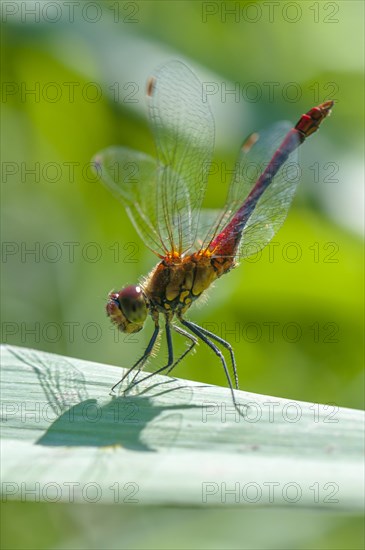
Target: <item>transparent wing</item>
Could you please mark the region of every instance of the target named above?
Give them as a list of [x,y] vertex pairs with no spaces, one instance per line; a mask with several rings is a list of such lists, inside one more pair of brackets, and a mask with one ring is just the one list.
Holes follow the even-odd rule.
[[239,254],[242,259],[258,252],[268,244],[282,226],[286,218],[300,180],[301,171],[299,164],[298,148],[290,154],[286,162],[282,165],[277,174],[258,202],[243,231],[240,245]]
[[[268,244],[284,222],[298,184],[300,172],[297,151],[292,152],[286,161],[278,167],[275,163],[271,162],[275,153],[292,127],[291,123],[281,122],[268,129],[256,134],[252,134],[243,144],[235,167],[235,171],[229,188],[225,206],[218,217],[209,229],[203,242],[202,249],[208,248],[217,236],[226,228],[240,209],[243,217],[247,219],[243,228],[240,244],[236,252],[237,256],[244,257],[254,254]],[[259,198],[253,211],[249,214],[243,205],[262,174],[268,166],[273,167],[273,173],[278,169],[271,182]]]
[[157,216],[156,193],[157,161],[151,157],[140,152],[120,147],[110,147],[97,154],[93,160],[96,169],[105,185],[122,204],[140,236],[147,246],[158,256],[165,255],[168,251],[159,230]]
[[157,232],[170,250],[181,254],[193,246],[196,236],[201,205],[205,192],[209,169],[214,147],[214,121],[208,103],[204,101],[202,84],[190,69],[181,62],[173,61],[163,66],[150,80],[147,88],[150,120],[156,144],[158,165],[156,179],[156,208],[155,219],[158,223]]
[[157,160],[145,154],[122,147],[111,147],[97,154],[93,160],[96,168],[104,183],[123,204],[138,233],[147,246],[160,257],[175,251],[181,254],[193,246],[196,236],[201,205],[204,196],[214,145],[214,122],[209,106],[203,99],[202,85],[193,72],[180,61],[172,61],[163,66],[150,79],[147,86],[147,93],[150,121],[156,144]]
[[200,250],[203,248],[205,240],[203,240],[202,236],[209,236],[214,228],[217,224],[220,217],[222,213],[222,209],[212,209],[202,208],[200,212],[198,225],[197,236],[193,248],[196,250]]

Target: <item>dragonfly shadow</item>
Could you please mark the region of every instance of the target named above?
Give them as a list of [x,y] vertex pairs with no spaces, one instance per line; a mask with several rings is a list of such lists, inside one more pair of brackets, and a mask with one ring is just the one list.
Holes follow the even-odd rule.
[[[157,397],[187,388],[180,385],[173,379],[155,383],[139,389],[138,394],[128,395],[128,391],[122,396],[109,398],[108,394],[99,399],[89,398],[83,373],[65,358],[51,356],[30,350],[12,351],[15,357],[32,368],[37,377],[42,390],[52,413],[52,420],[47,413],[46,421],[53,421],[36,443],[43,446],[118,447],[132,450],[154,452],[156,448],[151,441],[158,446],[168,447],[172,445],[179,433],[183,410],[195,408],[201,409],[201,406],[189,404],[192,394],[183,394],[183,403],[178,392],[180,403],[162,404],[156,402]],[[167,387],[173,382],[173,387]]]
[[163,435],[164,447],[170,446],[179,434],[183,409],[202,408],[195,405],[184,405],[160,406],[155,404],[150,397],[133,396],[112,398],[109,402],[101,406],[96,399],[89,399],[81,402],[72,407],[59,416],[36,443],[40,445],[51,446],[67,446],[120,447],[136,451],[155,452],[154,446],[150,441],[159,441]]

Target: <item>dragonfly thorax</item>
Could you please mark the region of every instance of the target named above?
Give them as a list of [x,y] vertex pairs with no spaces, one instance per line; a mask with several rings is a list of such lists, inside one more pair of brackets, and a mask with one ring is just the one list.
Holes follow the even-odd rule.
[[160,313],[176,313],[181,314],[185,312],[217,278],[223,274],[216,261],[208,254],[199,254],[197,253],[186,256],[172,259],[167,257],[157,265],[148,277],[144,284],[144,291],[150,304],[150,308],[156,310]]

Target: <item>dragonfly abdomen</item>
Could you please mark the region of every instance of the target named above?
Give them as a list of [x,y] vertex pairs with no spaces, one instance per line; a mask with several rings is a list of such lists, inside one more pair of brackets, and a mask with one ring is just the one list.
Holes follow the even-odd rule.
[[235,256],[245,227],[259,200],[285,162],[293,151],[318,129],[321,123],[329,114],[333,105],[333,101],[328,101],[316,107],[314,107],[301,117],[297,124],[287,134],[281,144],[272,157],[267,167],[258,179],[247,197],[230,222],[212,242],[209,248],[210,252],[215,255],[228,256]]
[[210,250],[214,255],[229,256],[235,256],[242,236],[243,231],[260,198],[268,187],[279,170],[288,158],[290,153],[306,138],[294,128],[286,135],[284,140],[273,156],[269,164],[259,178],[246,199],[234,216],[231,221],[213,241],[210,246]]

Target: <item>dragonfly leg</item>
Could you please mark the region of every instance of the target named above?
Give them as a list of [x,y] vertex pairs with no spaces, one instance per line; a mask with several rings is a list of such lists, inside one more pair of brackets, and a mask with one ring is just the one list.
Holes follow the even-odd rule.
[[[146,349],[145,350],[142,356],[124,375],[111,389],[110,394],[113,394],[116,387],[124,381],[130,374],[133,370],[137,369],[136,376],[138,374],[145,363],[151,354],[153,350],[160,329],[158,324],[156,324],[154,331]],[[136,378],[134,376],[133,380]]]
[[[209,338],[206,334],[207,331],[194,323],[186,320],[181,317],[179,317],[180,322],[211,348],[221,361],[230,389],[234,406],[240,415],[244,416],[242,411],[239,406],[235,398],[233,387],[228,368],[224,357],[222,353],[219,349]],[[219,338],[215,335],[214,335],[215,339]]]
[[226,348],[229,351],[231,360],[234,377],[235,381],[235,385],[237,390],[239,389],[239,384],[236,364],[234,352],[231,344],[225,340],[204,328],[190,321],[188,322],[192,325],[204,333],[204,335],[216,341]]
[[175,325],[172,325],[172,328],[178,333],[187,338],[191,341],[191,343],[187,349],[180,356],[168,370],[166,374],[169,374],[182,360],[194,347],[198,342],[197,338],[181,328]]
[[173,351],[172,340],[171,335],[170,322],[166,321],[166,336],[168,351],[168,361],[166,365],[149,374],[143,378],[134,382],[129,385],[129,390],[148,379],[160,373],[165,370],[170,368],[174,364]]
[[[186,331],[181,328],[174,325],[167,323],[166,326],[166,333],[168,349],[169,356],[167,364],[140,380],[132,384],[129,388],[134,387],[138,384],[152,377],[157,374],[161,373],[167,369],[167,374],[171,372],[175,367],[193,348],[198,342],[197,338],[190,334]],[[182,353],[174,363],[173,358],[173,352],[171,335],[170,326],[177,332],[187,338],[192,342],[189,346],[187,350]]]

